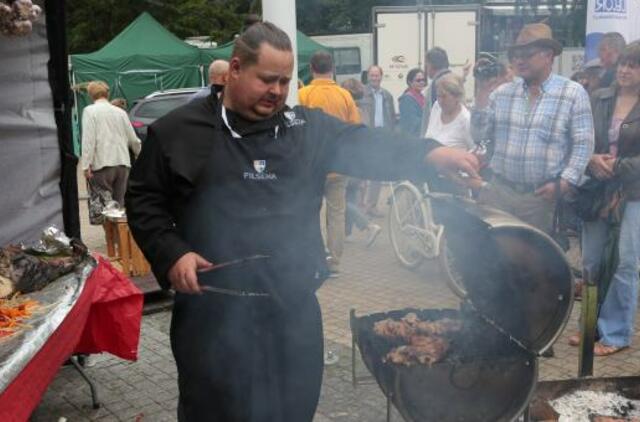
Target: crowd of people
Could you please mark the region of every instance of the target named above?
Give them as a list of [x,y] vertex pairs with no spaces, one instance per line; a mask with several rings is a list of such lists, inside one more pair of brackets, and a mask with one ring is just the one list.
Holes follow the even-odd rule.
[[[366,71],[366,82],[351,79],[337,85],[331,53],[316,51],[309,63],[313,81],[298,90],[300,106],[289,108],[285,104],[293,69],[292,45],[285,33],[272,24],[257,22],[237,38],[230,62],[215,61],[210,68],[210,84],[188,103],[150,126],[148,136],[131,174],[126,200],[129,225],[161,285],[176,290],[171,337],[179,374],[179,420],[280,420],[311,420],[317,404],[322,370],[322,326],[315,291],[327,277],[339,277],[345,238],[356,228],[366,232],[366,245],[372,245],[382,230],[374,219],[385,214],[380,202],[381,180],[425,180],[425,175],[440,174],[428,181],[433,189],[473,196],[478,202],[506,211],[556,239],[561,228],[560,209],[569,208],[578,216],[585,273],[596,278],[601,287],[596,356],[607,356],[631,345],[637,303],[640,256],[640,41],[626,44],[620,34],[605,34],[599,49],[600,59],[589,62],[571,79],[554,74],[553,63],[562,50],[547,24],[526,24],[508,51],[508,64],[483,53],[473,67],[476,90],[470,103],[464,85],[473,68],[468,64],[460,75],[450,69],[447,52],[437,46],[426,53],[426,68],[408,71],[405,91],[398,99],[398,115],[390,92],[383,87],[383,69],[375,64]],[[118,202],[122,201],[121,175],[126,178],[130,164],[126,148],[139,152],[139,141],[123,123],[123,115],[107,102],[103,85],[89,91],[96,104],[86,109],[82,127],[91,129],[83,138],[83,168],[93,185],[109,188]],[[258,253],[270,259],[247,273],[234,270],[200,273],[215,263]],[[116,156],[99,151],[101,130],[121,135]],[[326,210],[326,235],[323,241],[317,219],[323,202]],[[204,284],[214,286],[219,294],[201,295]],[[487,151],[481,156],[472,153],[480,145]],[[212,395],[226,398],[213,404]]]

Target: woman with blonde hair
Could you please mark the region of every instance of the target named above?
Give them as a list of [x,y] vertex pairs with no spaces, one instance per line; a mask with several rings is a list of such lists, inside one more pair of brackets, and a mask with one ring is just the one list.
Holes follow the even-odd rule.
[[474,144],[470,131],[470,113],[464,104],[465,94],[462,78],[452,73],[450,73],[441,77],[436,83],[437,100],[434,104],[431,111],[428,127],[425,137],[435,139],[446,146],[467,149],[473,148]]
[[93,103],[85,108],[82,115],[82,156],[81,163],[84,174],[88,182],[90,192],[89,211],[91,224],[101,224],[103,219],[102,214],[102,207],[112,200],[116,201],[120,206],[124,206],[124,197],[131,165],[129,153],[129,147],[137,156],[141,147],[141,142],[136,135],[130,122],[126,111],[113,105],[108,101],[109,93],[109,88],[107,84],[101,81],[95,81],[88,84],[87,91]]

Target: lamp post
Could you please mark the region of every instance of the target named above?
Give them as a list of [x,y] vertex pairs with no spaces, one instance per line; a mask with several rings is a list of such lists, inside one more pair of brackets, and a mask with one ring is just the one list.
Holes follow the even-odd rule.
[[295,106],[298,102],[298,91],[297,87],[298,81],[298,76],[297,47],[296,0],[263,0],[262,4],[263,20],[271,22],[278,26],[288,34],[292,43],[294,59],[294,67],[287,102],[288,106]]

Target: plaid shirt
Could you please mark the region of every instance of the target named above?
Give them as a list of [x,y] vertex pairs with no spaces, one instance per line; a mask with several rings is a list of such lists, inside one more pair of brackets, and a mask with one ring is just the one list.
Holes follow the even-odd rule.
[[588,95],[582,86],[563,77],[553,74],[542,84],[540,95],[534,104],[530,107],[526,85],[521,78],[517,78],[514,82],[502,85],[491,94],[488,107],[484,109],[473,109],[471,119],[472,134],[475,142],[488,141],[492,143],[493,153],[490,164],[493,171],[512,182],[538,185],[560,176],[571,184],[578,185],[594,150],[594,136],[593,119]]

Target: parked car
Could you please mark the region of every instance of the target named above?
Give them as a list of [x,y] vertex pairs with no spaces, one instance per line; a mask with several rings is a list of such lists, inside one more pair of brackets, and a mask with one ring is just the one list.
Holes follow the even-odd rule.
[[146,138],[148,126],[156,120],[176,108],[187,103],[194,93],[198,92],[200,88],[184,88],[161,91],[157,91],[150,94],[134,103],[129,113],[130,120],[138,137],[142,140]]

